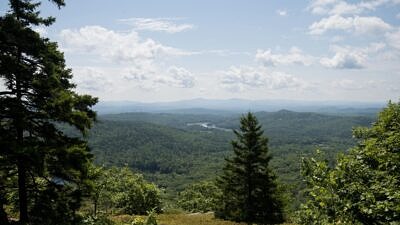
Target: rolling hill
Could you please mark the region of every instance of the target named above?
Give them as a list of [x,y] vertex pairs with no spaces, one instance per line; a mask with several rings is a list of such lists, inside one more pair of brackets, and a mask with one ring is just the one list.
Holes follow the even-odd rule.
[[[127,166],[142,173],[150,180],[156,183],[165,190],[168,198],[172,198],[188,184],[201,180],[214,178],[222,167],[224,160],[230,153],[230,142],[234,137],[232,130],[238,127],[240,114],[183,114],[161,113],[145,113],[128,113],[104,115],[100,116],[99,121],[90,132],[88,140],[95,158],[96,163],[108,166]],[[255,113],[265,131],[265,135],[269,138],[270,150],[273,156],[271,163],[282,182],[292,186],[292,192],[297,195],[301,186],[301,180],[299,176],[300,157],[310,155],[318,148],[324,150],[328,158],[333,159],[338,152],[345,151],[356,143],[352,138],[351,131],[354,126],[369,126],[374,119],[374,116],[352,116],[297,112],[283,110],[276,112],[259,112]]]

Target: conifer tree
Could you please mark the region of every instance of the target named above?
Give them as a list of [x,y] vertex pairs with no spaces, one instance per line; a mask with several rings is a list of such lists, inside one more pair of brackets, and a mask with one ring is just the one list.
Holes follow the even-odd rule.
[[232,145],[234,153],[233,157],[226,159],[226,164],[223,170],[223,174],[218,180],[218,185],[222,192],[220,207],[216,211],[216,216],[225,219],[250,223],[267,224],[279,223],[283,221],[283,205],[281,199],[278,195],[276,177],[269,167],[271,157],[268,151],[268,139],[263,136],[263,131],[256,118],[251,112],[241,118],[239,131],[234,130],[237,140],[232,141]]
[[[63,54],[59,51],[55,42],[41,36],[33,30],[35,26],[49,26],[56,20],[52,17],[44,18],[40,16],[38,8],[41,3],[28,0],[9,0],[10,11],[0,17],[0,78],[4,83],[5,91],[0,91],[0,159],[1,163],[0,192],[0,220],[2,224],[8,224],[3,206],[10,203],[6,195],[17,188],[18,203],[14,207],[19,210],[19,224],[70,224],[75,223],[75,211],[79,206],[86,177],[87,166],[90,162],[91,155],[85,142],[77,138],[69,138],[58,129],[57,124],[64,123],[75,127],[83,133],[90,127],[95,117],[95,113],[91,108],[98,100],[88,95],[79,95],[72,89],[76,86],[70,82],[72,71],[66,67]],[[64,0],[49,0],[58,7],[64,6]]]

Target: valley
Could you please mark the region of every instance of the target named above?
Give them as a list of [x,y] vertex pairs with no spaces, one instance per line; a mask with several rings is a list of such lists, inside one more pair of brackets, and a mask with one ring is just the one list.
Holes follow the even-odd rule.
[[[240,113],[214,114],[154,113],[144,112],[136,112],[134,113],[108,114],[99,116],[99,120],[89,134],[88,141],[97,164],[107,166],[127,166],[136,171],[144,174],[145,178],[155,183],[164,190],[164,198],[172,204],[178,193],[188,185],[195,182],[213,179],[219,174],[225,159],[231,154],[231,148],[230,141],[235,137],[231,129],[238,129]],[[300,176],[300,163],[301,157],[311,156],[317,149],[322,150],[328,159],[333,161],[338,152],[345,152],[356,143],[352,138],[352,128],[359,126],[369,126],[375,118],[373,113],[358,116],[350,115],[336,115],[282,110],[275,112],[255,112],[269,140],[270,151],[273,157],[271,163],[281,182],[285,185],[293,200],[294,208],[303,199],[301,190],[303,186]]]

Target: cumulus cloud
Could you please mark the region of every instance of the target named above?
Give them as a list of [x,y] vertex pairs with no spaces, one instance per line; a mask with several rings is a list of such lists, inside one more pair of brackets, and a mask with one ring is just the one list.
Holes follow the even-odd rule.
[[253,67],[243,66],[239,67],[231,66],[228,71],[223,71],[220,79],[220,83],[223,88],[229,91],[234,92],[240,92],[251,89],[258,88],[266,88],[270,90],[287,89],[301,89],[307,87],[306,82],[291,75],[285,73],[277,72],[270,72],[264,67]]
[[328,7],[330,7],[336,3],[340,1],[337,0],[315,0],[311,1],[309,6],[308,7],[308,8],[312,13],[317,14],[324,14],[328,13]]
[[73,81],[77,84],[77,88],[85,92],[97,92],[109,90],[113,87],[113,85],[106,74],[100,69],[93,67],[76,67],[74,68],[73,69]]
[[194,81],[195,79],[193,74],[189,71],[184,68],[180,67],[172,66],[167,70],[167,74],[163,76],[157,76],[154,81],[158,83],[166,84],[169,86],[181,88],[190,88],[194,87],[195,82]]
[[330,50],[336,54],[331,58],[326,57],[322,57],[320,60],[321,65],[328,68],[341,69],[361,69],[366,67],[365,63],[368,59],[369,54],[376,53],[385,48],[385,44],[381,43],[373,43],[368,46],[364,48],[356,48],[347,46],[341,47],[343,46],[332,46]]
[[191,72],[184,68],[175,66],[171,66],[164,72],[159,69],[154,68],[150,71],[146,71],[136,68],[130,68],[125,72],[124,79],[131,82],[136,86],[148,90],[154,90],[159,88],[162,86],[174,87],[179,88],[191,88],[195,86],[195,76]]
[[322,15],[326,14],[335,15],[354,15],[376,10],[379,7],[385,5],[393,5],[400,4],[400,1],[396,0],[367,0],[350,3],[346,1],[340,0],[314,0],[309,3],[308,9],[314,14],[318,14]]
[[361,52],[357,51],[352,51],[348,49],[344,48],[340,49],[342,50],[337,50],[335,54],[332,58],[327,58],[325,57],[321,58],[320,62],[324,67],[340,69],[359,69],[364,68],[364,62],[366,58],[365,54]]
[[350,4],[346,2],[342,1],[344,2],[339,2],[335,5],[332,8],[329,12],[329,14],[337,15],[352,14],[359,14],[364,11],[364,8],[363,8],[356,4]]
[[317,22],[314,22],[309,28],[309,33],[313,35],[320,35],[330,30],[341,30],[349,32],[353,32],[357,34],[378,34],[390,30],[392,27],[388,24],[378,17],[362,17],[358,16],[352,17],[345,17],[338,15],[332,15],[332,16],[324,18]]
[[256,57],[256,61],[257,61],[267,66],[286,65],[294,64],[305,65],[307,66],[312,64],[314,60],[314,57],[310,56],[311,55],[304,54],[302,50],[294,46],[294,47],[291,48],[287,54],[275,54],[269,49],[265,51],[261,50],[257,50]]
[[[189,88],[193,87],[195,83],[193,74],[187,70],[181,67],[169,66],[166,60],[171,56],[180,56],[191,55],[191,53],[172,47],[166,46],[151,39],[142,39],[137,32],[133,31],[125,32],[119,32],[99,26],[86,26],[76,30],[66,29],[61,31],[61,44],[66,51],[72,51],[92,58],[96,61],[108,63],[113,68],[112,74],[108,73],[110,69],[102,65],[98,67],[81,69],[78,68],[75,72],[77,75],[76,80],[80,88],[91,91],[101,91],[100,86],[109,86],[108,79],[112,75],[112,83],[117,83],[125,87],[130,85],[142,88],[148,90],[153,90],[162,87]],[[118,67],[114,66],[118,63]]]
[[85,54],[90,53],[101,56],[104,59],[115,62],[122,63],[122,62],[135,63],[142,61],[151,60],[159,56],[172,55],[178,56],[181,55],[190,55],[191,53],[182,50],[167,46],[165,46],[151,39],[146,39],[142,40],[136,31],[132,31],[124,33],[106,29],[106,28],[99,26],[86,26],[77,30],[67,29],[62,30],[60,34],[61,38],[61,44],[66,51],[72,50],[70,51],[85,53]]
[[400,28],[399,28],[392,32],[388,32],[385,36],[386,36],[387,43],[391,46],[398,50],[400,50]]
[[126,19],[120,19],[119,21],[133,26],[135,30],[159,31],[170,33],[176,33],[192,29],[194,28],[194,25],[190,24],[176,24],[175,21],[179,19],[176,18],[130,18]]

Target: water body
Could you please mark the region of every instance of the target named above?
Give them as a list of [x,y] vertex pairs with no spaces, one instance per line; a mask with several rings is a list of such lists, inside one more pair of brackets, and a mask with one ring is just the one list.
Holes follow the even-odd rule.
[[185,125],[190,126],[199,126],[203,128],[209,129],[213,129],[227,132],[231,132],[233,130],[229,129],[218,127],[216,125],[209,122],[198,122],[196,123],[188,123]]

